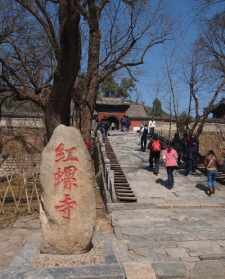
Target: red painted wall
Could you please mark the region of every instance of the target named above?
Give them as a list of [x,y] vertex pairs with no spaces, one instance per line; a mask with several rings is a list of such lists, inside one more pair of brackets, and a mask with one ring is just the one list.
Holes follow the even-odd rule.
[[[120,119],[124,116],[126,112],[98,112],[98,120],[99,122],[104,119],[108,119],[110,117],[114,117],[118,119],[118,120],[120,124]],[[131,130],[135,127],[140,127],[143,121],[141,120],[132,119],[131,121],[130,130]]]
[[110,117],[116,117],[120,122],[120,120],[124,115],[125,117],[125,113],[127,112],[123,111],[125,112],[98,112],[98,121],[101,121],[102,119],[106,119]]
[[131,120],[131,125],[132,129],[134,127],[140,127],[140,126],[142,122],[141,120]]

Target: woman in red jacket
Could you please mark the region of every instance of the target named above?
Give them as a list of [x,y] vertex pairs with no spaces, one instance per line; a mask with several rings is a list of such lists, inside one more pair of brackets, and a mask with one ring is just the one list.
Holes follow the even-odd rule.
[[167,170],[168,180],[167,185],[169,189],[173,188],[174,184],[174,177],[173,173],[177,166],[178,155],[176,151],[172,146],[170,143],[165,150],[163,152],[163,159]]

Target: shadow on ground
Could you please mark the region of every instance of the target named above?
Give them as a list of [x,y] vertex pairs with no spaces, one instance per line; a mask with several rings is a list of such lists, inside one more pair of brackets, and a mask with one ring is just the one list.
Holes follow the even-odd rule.
[[169,190],[173,189],[171,188],[173,187],[169,187],[168,184],[167,180],[164,180],[160,178],[156,180],[156,183],[160,184]]
[[200,190],[205,192],[206,195],[207,193],[208,187],[206,185],[199,183],[195,186],[195,187]]
[[[194,171],[190,173],[187,175],[191,175],[197,177],[201,177],[202,175],[202,173],[197,171]],[[185,169],[178,169],[178,173],[184,176],[187,176],[186,171]]]
[[152,170],[149,166],[149,165],[142,167],[143,169],[148,171],[152,171]]

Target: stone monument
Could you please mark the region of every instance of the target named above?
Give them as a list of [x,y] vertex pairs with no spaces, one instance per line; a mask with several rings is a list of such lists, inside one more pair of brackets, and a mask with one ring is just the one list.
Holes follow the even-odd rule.
[[42,242],[42,252],[50,254],[79,254],[87,252],[91,247],[91,242],[94,230],[96,214],[95,191],[95,177],[90,155],[85,145],[79,130],[73,127],[67,127],[63,125],[59,125],[55,130],[48,144],[43,151],[41,162],[40,176],[42,188],[42,193],[40,209],[40,218],[43,238]]

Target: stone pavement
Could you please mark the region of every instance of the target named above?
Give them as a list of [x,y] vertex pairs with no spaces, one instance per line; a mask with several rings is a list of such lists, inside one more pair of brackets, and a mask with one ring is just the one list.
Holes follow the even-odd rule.
[[[216,190],[216,194],[210,197],[205,194],[204,189],[207,185],[205,176],[200,173],[186,177],[177,171],[175,175],[175,187],[169,191],[165,186],[166,176],[165,168],[161,167],[159,176],[155,176],[148,168],[148,151],[142,152],[137,144],[138,140],[136,135],[131,133],[120,134],[109,136],[111,144],[132,188],[138,199],[138,203],[128,204],[112,204],[108,206],[111,212],[113,228],[117,239],[115,245],[115,249],[120,260],[125,266],[131,262],[138,265],[142,264],[153,268],[158,278],[207,279],[221,279],[225,277],[225,186],[217,184]],[[137,279],[146,278],[154,278],[153,275],[143,276],[141,272],[137,272]]]

